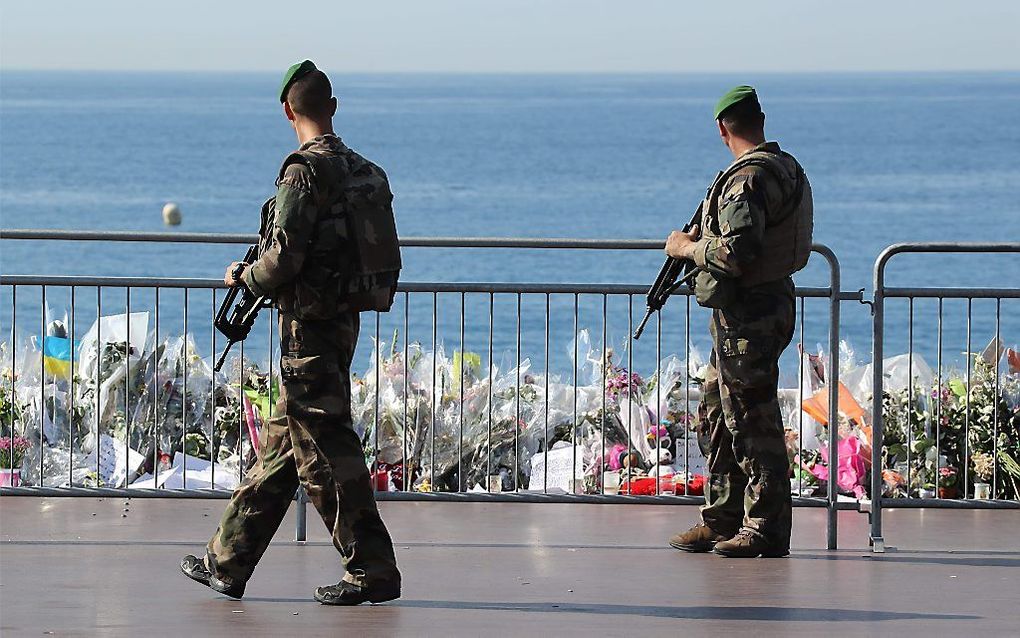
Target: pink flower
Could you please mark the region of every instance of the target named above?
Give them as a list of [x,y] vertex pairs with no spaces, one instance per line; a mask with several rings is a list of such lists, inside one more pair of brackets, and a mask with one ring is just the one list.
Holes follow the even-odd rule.
[[[859,499],[866,494],[864,484],[868,477],[867,468],[867,461],[862,451],[860,441],[855,435],[839,440],[838,451],[837,484],[841,491],[852,493]],[[829,476],[828,459],[828,447],[823,447],[820,451],[825,465],[817,464],[809,470],[821,481],[827,481]]]
[[21,454],[28,450],[31,446],[31,442],[26,437],[22,437],[0,437],[0,450],[5,451],[9,451],[13,450],[17,453]]

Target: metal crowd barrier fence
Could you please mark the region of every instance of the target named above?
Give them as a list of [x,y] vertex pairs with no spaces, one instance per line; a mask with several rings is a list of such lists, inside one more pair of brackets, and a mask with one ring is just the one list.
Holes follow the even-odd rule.
[[[882,511],[884,507],[924,507],[1020,509],[1020,500],[1002,498],[999,488],[1006,477],[1004,463],[1009,463],[1014,489],[1020,479],[1020,466],[1001,446],[1020,442],[1020,423],[1003,420],[1008,418],[1001,394],[999,363],[1004,351],[1000,332],[1003,300],[1020,300],[1020,288],[914,287],[890,287],[886,285],[887,266],[894,256],[905,254],[968,253],[1020,253],[1020,243],[901,243],[885,248],[874,264],[872,383],[873,389],[871,409],[873,432],[871,482],[870,541],[874,552],[885,552]],[[890,300],[906,301],[908,360],[905,411],[898,411],[890,396],[883,360],[886,341],[886,311]],[[953,388],[944,375],[944,318],[946,301],[957,300],[966,305],[965,374]],[[920,384],[915,373],[920,364],[915,355],[915,316],[924,300],[934,305],[936,364],[933,384]],[[985,352],[975,353],[973,339],[973,307],[976,300],[994,301],[994,334]],[[887,457],[896,445],[905,450],[904,472],[890,468]],[[898,498],[883,495],[899,483],[906,494]],[[991,436],[991,454],[975,452],[977,444],[987,445]],[[992,404],[979,413],[977,402],[990,400]],[[1014,429],[1013,437],[999,429],[1008,424]],[[990,432],[979,432],[979,425],[988,431],[988,416],[992,418]],[[982,481],[981,494],[977,494],[979,477]]]
[[[446,491],[413,491],[407,483],[397,491],[377,491],[379,500],[406,500],[625,503],[690,504],[703,502],[703,497],[661,493],[660,480],[655,480],[654,495],[609,494],[601,480],[601,465],[606,458],[606,443],[603,437],[598,476],[594,486],[578,485],[577,445],[578,415],[578,341],[573,340],[573,368],[564,375],[570,380],[558,385],[572,394],[573,412],[568,421],[573,430],[569,435],[573,448],[571,491],[548,489],[550,425],[550,335],[553,324],[550,300],[567,298],[568,322],[575,337],[579,329],[579,307],[583,301],[601,313],[601,350],[604,363],[608,347],[608,306],[613,298],[626,302],[628,371],[633,371],[634,297],[642,310],[647,285],[518,283],[403,283],[397,296],[402,303],[394,307],[386,321],[400,325],[407,336],[412,297],[425,297],[432,305],[432,378],[425,406],[431,411],[431,424],[436,423],[437,390],[436,374],[438,308],[441,294],[460,299],[451,306],[459,312],[460,377],[453,400],[459,420],[459,436],[457,440],[456,488]],[[517,429],[513,437],[514,481],[508,492],[490,482],[480,491],[470,490],[463,473],[464,453],[465,301],[469,295],[483,299],[483,314],[487,314],[487,368],[485,384],[488,413],[481,418],[487,431],[485,463],[492,464],[494,341],[496,299],[508,299],[515,314],[514,328],[515,386],[510,394],[515,406],[514,427],[521,423],[521,385],[530,382],[521,369],[522,299],[535,298],[544,303],[544,369],[540,375],[544,405],[536,408],[533,416],[538,419],[545,476],[541,489],[524,489],[519,480],[522,449]],[[123,290],[126,317],[132,314],[132,299],[151,298],[157,344],[160,336],[161,291],[164,300],[172,296],[181,300],[184,334],[188,334],[192,308],[203,306],[204,324],[209,334],[210,355],[214,355],[222,345],[211,325],[217,306],[217,291],[225,286],[218,280],[139,277],[94,277],[15,275],[2,274],[0,286],[10,287],[12,344],[17,327],[17,302],[19,290],[37,288],[44,309],[48,293],[61,288],[69,291],[71,308],[69,331],[72,345],[81,332],[80,326],[75,326],[76,306],[84,296],[95,299],[96,318],[102,316],[105,289]],[[598,240],[503,238],[403,238],[403,247],[571,249],[577,250],[662,250],[662,242],[647,240]],[[43,445],[38,459],[40,484],[28,487],[0,488],[0,495],[227,498],[228,490],[187,488],[187,462],[183,468],[183,489],[140,489],[128,487],[89,487],[46,485],[43,469],[47,448]],[[671,327],[682,325],[685,354],[683,380],[685,399],[683,442],[674,441],[675,460],[683,459],[683,475],[689,479],[689,449],[698,443],[688,420],[693,411],[691,370],[686,359],[691,338],[691,296],[683,289],[654,322],[656,375],[662,375],[662,330],[679,311],[685,317]],[[217,243],[236,244],[255,242],[253,235],[230,235],[30,230],[1,230],[0,239]],[[819,243],[812,248],[829,265],[829,287],[797,287],[800,351],[804,349],[805,300],[817,299],[828,308],[827,346],[830,353],[839,352],[840,302],[861,300],[861,292],[841,292],[839,263],[832,250]],[[857,503],[837,501],[836,471],[829,473],[824,496],[794,497],[794,505],[827,509],[827,546],[835,550],[837,541],[837,509],[856,509]],[[381,347],[374,350],[374,456],[379,461]],[[826,376],[829,406],[838,405],[839,368],[837,356],[830,356]],[[154,479],[159,477],[159,442],[159,404],[154,404],[154,429],[149,453]],[[620,416],[628,432],[628,454],[632,450],[634,398],[629,386]],[[403,365],[403,418],[407,424],[409,337],[406,337],[399,362]],[[607,365],[602,365],[600,403],[597,412],[604,432],[607,423]],[[363,315],[363,332],[373,333],[377,344],[381,342],[381,316]],[[798,408],[804,399],[803,365],[798,365],[800,380],[796,408],[800,439],[804,439],[804,413]],[[296,535],[299,541],[305,539],[305,498],[300,489],[296,497],[299,503]],[[274,321],[270,318],[266,332],[269,364],[269,379],[273,379]],[[40,407],[47,403],[45,357],[40,355]],[[131,406],[125,405],[124,454],[129,457],[128,442],[132,427]],[[436,428],[431,427],[425,445],[433,456],[430,472],[435,472]],[[244,415],[238,414],[236,432],[238,449],[243,449],[245,437]],[[833,468],[838,464],[837,439],[830,435],[827,445]],[[656,384],[656,413],[650,416],[655,424],[661,420],[661,384]],[[188,376],[185,372],[181,389],[183,406],[189,402]],[[410,450],[405,426],[402,444],[403,462]],[[657,426],[653,435],[657,457],[660,453],[660,430]],[[40,312],[40,335],[46,335],[45,311]],[[210,424],[209,442],[216,441],[215,418]],[[99,441],[99,417],[95,417],[94,441]],[[237,379],[228,378],[226,383],[243,385],[240,371]],[[44,410],[40,408],[38,430],[43,431]],[[184,452],[185,437],[182,433],[180,447],[173,452]],[[244,464],[237,465],[237,479],[241,479]],[[212,481],[215,485],[216,464],[212,464]],[[211,399],[215,408],[215,375]],[[98,476],[100,454],[96,454],[96,472]],[[74,397],[74,375],[69,396]],[[244,343],[238,349],[243,361]],[[82,289],[90,290],[90,295],[80,295]],[[99,391],[95,396],[98,416]],[[161,384],[157,373],[154,386]],[[254,330],[248,342],[257,337]],[[69,450],[75,441],[67,440]],[[72,346],[71,367],[75,355]],[[67,485],[72,483],[69,470]],[[492,470],[487,466],[485,476]]]

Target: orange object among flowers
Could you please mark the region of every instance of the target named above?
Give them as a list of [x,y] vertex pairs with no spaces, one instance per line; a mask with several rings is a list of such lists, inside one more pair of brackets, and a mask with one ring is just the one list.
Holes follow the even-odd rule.
[[[828,387],[825,386],[803,401],[802,408],[807,414],[823,425],[828,425],[829,420]],[[840,381],[838,388],[838,410],[848,419],[863,425],[864,409],[856,400],[846,386]]]

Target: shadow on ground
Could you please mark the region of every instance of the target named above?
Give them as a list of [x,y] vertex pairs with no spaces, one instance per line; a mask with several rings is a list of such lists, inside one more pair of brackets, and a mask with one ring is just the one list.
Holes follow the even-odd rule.
[[[516,603],[468,601],[420,600],[400,599],[385,606],[403,608],[540,613],[560,613],[704,620],[768,621],[787,622],[864,622],[918,620],[979,620],[981,616],[958,614],[943,614],[801,607],[783,608],[768,607],[682,606],[654,606],[611,604],[589,604],[544,602]],[[245,597],[246,601],[256,602],[297,603],[310,603],[309,599],[261,597]]]
[[794,553],[788,558],[795,560],[848,561],[863,561],[897,563],[942,565],[964,567],[1007,567],[1020,568],[1020,554],[1001,552],[994,555],[961,555],[957,553],[933,552],[903,553],[897,552],[881,554],[840,554],[836,553],[816,554]]

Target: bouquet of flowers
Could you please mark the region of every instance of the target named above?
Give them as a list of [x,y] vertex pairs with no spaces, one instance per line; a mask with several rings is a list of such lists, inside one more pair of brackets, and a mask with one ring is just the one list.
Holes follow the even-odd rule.
[[0,469],[16,469],[21,467],[26,452],[31,446],[31,442],[27,438],[19,436],[0,436]]

